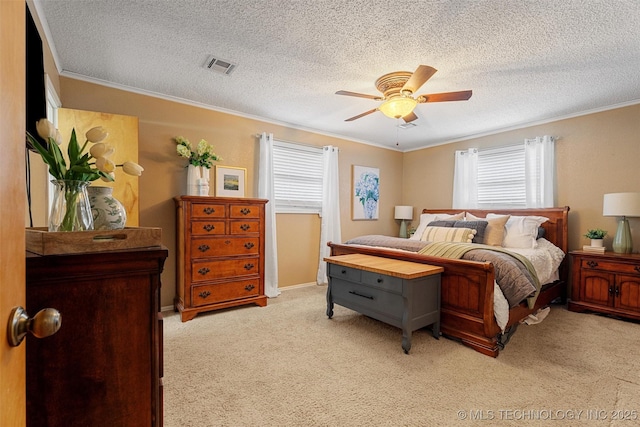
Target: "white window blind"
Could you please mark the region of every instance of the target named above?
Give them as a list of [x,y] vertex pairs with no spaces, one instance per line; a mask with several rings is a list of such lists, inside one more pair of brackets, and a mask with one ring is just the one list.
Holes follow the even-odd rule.
[[478,207],[483,209],[500,207],[509,208],[526,208],[525,157],[524,143],[519,145],[498,147],[478,151]]
[[322,207],[322,190],[323,172],[322,147],[314,147],[274,140],[273,145],[274,150],[273,157],[275,203],[276,213],[313,213],[320,214]]

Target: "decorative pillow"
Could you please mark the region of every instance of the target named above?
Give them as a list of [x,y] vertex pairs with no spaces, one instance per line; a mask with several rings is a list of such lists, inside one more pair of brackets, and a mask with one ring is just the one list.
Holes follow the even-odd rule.
[[453,227],[457,220],[437,220],[431,222],[427,224],[427,226],[444,227]]
[[428,224],[428,226],[450,227],[461,228],[469,228],[477,231],[473,239],[473,243],[483,243],[484,240],[485,230],[489,222],[483,220],[477,221],[446,220],[440,221],[433,221]]
[[545,228],[541,227],[538,227],[538,230],[536,240],[542,238],[544,238],[546,234],[546,232]]
[[508,215],[490,218],[488,214],[486,218],[477,217],[467,212],[466,219],[472,221],[487,221],[487,225],[485,229],[484,238],[482,242],[477,242],[493,246],[502,246],[505,233],[505,225],[510,216]]
[[458,242],[471,243],[476,232],[477,231],[469,228],[427,226],[422,236],[421,240],[431,242]]
[[484,220],[473,220],[475,221],[468,220],[463,221],[456,221],[453,227],[458,227],[469,228],[475,230],[476,232],[475,236],[472,243],[483,243],[485,239],[485,233],[488,226],[488,221]]
[[[532,249],[537,247],[537,241],[538,229],[540,225],[548,220],[548,218],[540,216],[510,216],[505,224],[506,230],[503,240],[502,246],[509,248],[528,248]],[[487,218],[503,217],[503,215],[487,214]]]
[[420,219],[419,225],[416,230],[416,232],[409,238],[415,240],[421,240],[421,237],[425,229],[430,222],[438,220],[463,220],[465,212],[464,211],[457,214],[452,215],[446,214],[435,214],[425,213],[421,214]]

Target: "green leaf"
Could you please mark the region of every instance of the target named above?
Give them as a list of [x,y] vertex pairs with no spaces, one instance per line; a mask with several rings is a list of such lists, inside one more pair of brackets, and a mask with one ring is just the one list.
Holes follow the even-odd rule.
[[48,152],[46,148],[41,145],[32,135],[27,132],[27,137],[31,143],[36,149],[42,157],[44,162],[51,167],[55,164],[55,158]]
[[77,161],[80,154],[80,149],[76,136],[75,129],[72,129],[71,138],[68,147],[68,153],[69,157],[70,165],[77,164]]

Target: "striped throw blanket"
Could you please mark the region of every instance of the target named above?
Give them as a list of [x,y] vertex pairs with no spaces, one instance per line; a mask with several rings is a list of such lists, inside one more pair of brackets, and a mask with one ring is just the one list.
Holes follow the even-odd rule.
[[449,242],[432,242],[417,252],[429,256],[456,259],[462,259],[478,261],[488,261],[494,264],[497,283],[502,290],[511,307],[519,304],[526,297],[529,308],[533,308],[541,287],[535,269],[532,264],[526,257],[503,248],[489,245]]

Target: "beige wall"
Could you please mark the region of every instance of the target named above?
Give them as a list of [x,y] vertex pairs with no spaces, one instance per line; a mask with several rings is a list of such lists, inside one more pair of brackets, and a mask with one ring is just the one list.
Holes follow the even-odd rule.
[[[361,234],[396,234],[399,226],[393,218],[393,206],[401,203],[402,169],[402,153],[299,130],[112,88],[61,76],[60,82],[63,107],[135,116],[139,117],[139,162],[146,169],[139,182],[140,196],[140,226],[161,227],[163,231],[163,242],[170,250],[163,277],[162,306],[172,305],[175,280],[175,218],[173,197],[184,194],[186,187],[185,161],[176,154],[173,137],[180,135],[195,143],[202,138],[214,145],[216,154],[225,159],[218,164],[247,168],[246,197],[257,197],[256,177],[258,160],[258,140],[255,135],[262,132],[272,132],[275,138],[319,146],[334,145],[340,148],[339,160],[341,217],[344,239]],[[277,229],[279,268],[279,283],[281,287],[315,281],[319,256],[319,236],[320,220],[317,215],[283,215],[277,215]],[[352,221],[350,205],[351,181],[351,168],[353,164],[380,168],[382,202],[379,221]]]
[[[602,228],[610,232],[604,243],[611,249],[611,242],[617,226],[616,218],[602,216],[602,202],[604,193],[633,191],[640,192],[640,179],[638,175],[640,158],[640,105],[625,107],[530,127],[412,152],[404,154],[403,183],[403,202],[415,206],[437,208],[450,208],[452,200],[454,152],[461,149],[511,144],[536,136],[549,135],[559,137],[556,146],[557,178],[558,183],[556,206],[570,206],[569,237],[570,249],[574,250],[589,242],[582,235],[590,228]],[[640,249],[640,219],[631,218],[630,222],[634,241],[634,253]]]

